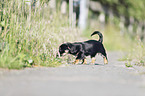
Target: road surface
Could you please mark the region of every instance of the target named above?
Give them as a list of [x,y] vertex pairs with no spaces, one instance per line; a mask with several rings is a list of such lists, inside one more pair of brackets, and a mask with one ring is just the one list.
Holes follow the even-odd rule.
[[144,74],[140,74],[137,70],[133,68],[126,68],[124,62],[117,60],[122,56],[120,52],[109,52],[108,55],[109,60],[109,64],[104,66],[103,62],[103,58],[100,56],[96,56],[97,60],[95,65],[74,65],[70,64],[69,66],[63,66],[55,68],[48,68],[44,67],[38,68],[27,68],[23,70],[8,70],[0,69],[0,96],[145,96],[145,76]]

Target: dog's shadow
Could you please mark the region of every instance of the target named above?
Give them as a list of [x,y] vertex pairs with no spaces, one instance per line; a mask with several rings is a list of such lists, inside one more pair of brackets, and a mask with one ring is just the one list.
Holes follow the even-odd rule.
[[99,64],[97,63],[93,64],[89,63],[85,64],[80,63],[76,64],[72,64],[75,65],[91,65],[100,66],[104,66],[104,64]]
[[103,65],[101,64],[95,63],[94,65]]

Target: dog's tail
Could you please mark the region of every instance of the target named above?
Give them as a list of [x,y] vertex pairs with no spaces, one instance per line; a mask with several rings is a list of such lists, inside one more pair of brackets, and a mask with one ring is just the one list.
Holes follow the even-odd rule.
[[98,41],[102,43],[103,41],[103,37],[102,33],[98,32],[100,31],[96,31],[92,33],[91,36],[92,36],[96,34],[100,35],[99,36],[99,40]]

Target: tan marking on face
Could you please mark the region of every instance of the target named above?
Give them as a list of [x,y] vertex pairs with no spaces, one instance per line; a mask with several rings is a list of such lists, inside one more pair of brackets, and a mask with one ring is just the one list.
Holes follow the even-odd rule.
[[66,53],[63,53],[62,56],[66,55]]
[[70,50],[65,50],[65,53],[68,53],[69,51]]
[[70,50],[65,50],[65,53],[62,54],[62,56],[66,55],[69,51]]

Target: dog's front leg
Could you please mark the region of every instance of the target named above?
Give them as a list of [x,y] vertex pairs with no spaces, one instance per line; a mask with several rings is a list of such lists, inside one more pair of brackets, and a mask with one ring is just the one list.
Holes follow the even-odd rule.
[[92,57],[92,59],[91,64],[95,64],[95,59],[96,61],[95,57]]
[[[83,53],[84,52],[79,52],[75,61],[74,60],[74,64],[78,64],[80,60],[83,60],[83,64],[86,63],[85,57]],[[84,61],[85,61],[85,62],[84,63]]]
[[82,64],[87,64],[87,62],[86,58],[84,58]]

